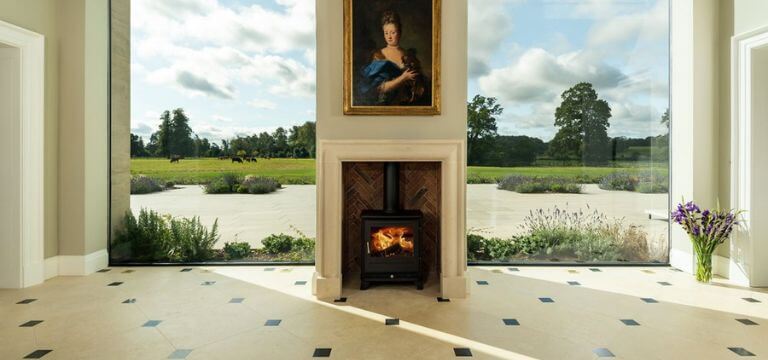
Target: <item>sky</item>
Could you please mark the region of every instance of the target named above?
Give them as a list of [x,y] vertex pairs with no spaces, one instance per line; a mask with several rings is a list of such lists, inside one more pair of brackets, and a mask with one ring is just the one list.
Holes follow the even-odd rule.
[[160,114],[165,110],[184,108],[190,119],[190,125],[195,133],[216,142],[240,135],[245,136],[315,120],[315,4],[310,0],[132,0],[131,21],[131,112],[132,116],[131,131],[147,140],[158,127]]
[[[215,141],[315,121],[315,0],[133,0],[131,22],[131,94],[132,132],[147,140],[157,128],[161,111],[185,108],[192,128],[199,136]],[[548,142],[555,134],[554,115],[561,93],[581,81],[592,82],[600,96],[611,104],[612,114],[609,136],[645,137],[666,133],[659,120],[668,105],[668,0],[469,0],[469,67],[468,98],[478,94],[497,98],[505,110],[498,122],[499,134],[536,136]]]
[[554,113],[561,101],[560,94],[581,81],[591,82],[600,97],[608,102],[613,112],[608,131],[610,136],[645,137],[666,133],[666,128],[659,123],[661,116],[668,106],[669,76],[669,39],[668,0],[469,0],[469,73],[468,98],[477,94],[497,98],[505,111],[497,121],[500,134],[534,136],[549,142],[558,129],[554,125]]

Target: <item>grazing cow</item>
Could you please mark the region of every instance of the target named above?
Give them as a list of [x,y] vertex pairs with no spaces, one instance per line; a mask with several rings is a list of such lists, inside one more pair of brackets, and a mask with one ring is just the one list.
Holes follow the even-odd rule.
[[182,159],[183,158],[179,155],[171,155],[170,159],[170,163],[179,163],[180,159]]
[[239,163],[243,163],[243,159],[240,157],[234,156],[236,157],[232,157],[232,163],[238,162]]

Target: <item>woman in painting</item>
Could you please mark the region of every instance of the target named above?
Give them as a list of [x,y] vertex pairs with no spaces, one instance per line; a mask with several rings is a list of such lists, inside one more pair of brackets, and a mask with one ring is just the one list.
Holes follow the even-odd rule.
[[429,105],[430,96],[426,78],[422,72],[420,63],[416,57],[416,53],[414,49],[405,50],[399,46],[402,33],[402,26],[399,14],[393,11],[384,11],[381,20],[381,25],[386,46],[373,52],[370,63],[362,69],[361,78],[358,88],[359,93],[367,105],[388,105],[392,106]]

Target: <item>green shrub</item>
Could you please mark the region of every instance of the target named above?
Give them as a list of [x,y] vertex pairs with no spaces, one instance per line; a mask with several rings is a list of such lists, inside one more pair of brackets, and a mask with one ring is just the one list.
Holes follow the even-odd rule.
[[475,234],[467,234],[468,257],[469,261],[502,261],[514,258],[552,258],[581,261],[648,261],[649,257],[647,234],[638,226],[625,226],[621,220],[611,219],[596,211],[567,211],[556,208],[546,210],[540,209],[529,213],[524,220],[522,226],[523,234],[506,239],[492,237],[488,238]]
[[251,247],[249,243],[245,242],[226,242],[223,249],[225,254],[228,259],[240,259],[248,257],[251,253]]
[[499,178],[490,176],[483,176],[475,174],[474,174],[467,176],[467,184],[496,184],[499,180]]
[[635,191],[643,193],[664,193],[668,192],[668,186],[669,180],[668,176],[663,175],[656,172],[646,171],[635,174],[621,171],[609,174],[602,178],[598,186],[604,190]]
[[244,193],[257,194],[264,194],[273,192],[281,188],[281,184],[273,179],[249,175],[245,177],[245,178],[238,188],[238,192]]
[[273,254],[286,253],[291,251],[294,237],[288,235],[282,234],[274,234],[270,235],[262,240],[262,244],[264,248],[269,254]]
[[275,260],[282,261],[291,261],[295,262],[304,261],[310,261],[314,259],[315,244],[315,240],[307,237],[303,234],[299,232],[298,236],[294,236],[283,234],[273,234],[262,240],[265,252],[272,255],[276,255]]
[[116,231],[113,242],[114,258],[119,261],[142,262],[168,262],[191,261],[203,261],[211,259],[214,255],[213,247],[219,238],[216,219],[210,231],[200,223],[199,218],[172,218],[168,215],[163,215],[151,210],[141,209],[138,219],[129,211],[124,216],[121,228]]
[[239,179],[237,175],[233,174],[223,174],[205,185],[205,192],[208,194],[219,194],[232,193],[236,191],[236,187],[239,183]]
[[210,231],[200,223],[198,216],[191,218],[174,218],[170,220],[170,230],[171,236],[170,240],[172,260],[179,259],[182,261],[203,261],[211,259],[214,255],[213,248],[219,238],[218,229],[218,219],[216,219]]
[[603,177],[599,184],[599,188],[606,190],[617,190],[634,191],[635,187],[636,187],[640,180],[636,174],[632,174],[627,172],[614,172]]
[[131,177],[130,184],[130,190],[131,194],[146,194],[150,193],[159,192],[163,190],[163,188],[158,181],[154,179],[144,175],[136,175]]
[[167,181],[165,184],[165,188],[167,189],[171,189],[175,187],[176,184],[172,181]]
[[503,177],[498,183],[498,188],[503,190],[514,191],[520,193],[581,193],[581,185],[574,183],[570,178],[550,177],[535,177],[516,175]]
[[216,178],[205,185],[205,192],[209,194],[247,193],[250,194],[264,194],[273,192],[281,188],[281,184],[276,180],[269,178],[250,175],[245,176],[242,180],[233,174],[225,174]]
[[114,244],[116,252],[121,260],[130,260],[136,262],[149,262],[163,260],[168,257],[168,246],[170,239],[170,235],[167,223],[167,218],[154,211],[141,208],[138,219],[129,210],[125,215],[123,219],[122,225],[116,232],[114,238]]

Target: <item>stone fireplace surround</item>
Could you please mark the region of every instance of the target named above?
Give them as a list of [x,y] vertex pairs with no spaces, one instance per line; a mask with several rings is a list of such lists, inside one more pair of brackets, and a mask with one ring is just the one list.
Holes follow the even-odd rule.
[[394,161],[428,161],[441,163],[441,173],[440,266],[439,275],[441,296],[445,298],[465,298],[469,292],[466,259],[465,222],[465,200],[466,180],[465,141],[461,140],[320,140],[318,144],[317,159],[317,223],[316,268],[313,278],[312,290],[314,295],[322,299],[334,299],[342,296],[342,227],[343,212],[342,161],[371,161],[375,162]]

